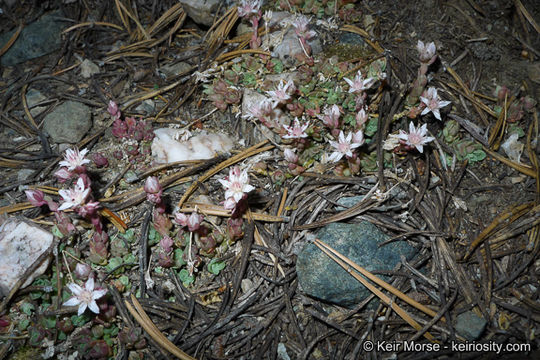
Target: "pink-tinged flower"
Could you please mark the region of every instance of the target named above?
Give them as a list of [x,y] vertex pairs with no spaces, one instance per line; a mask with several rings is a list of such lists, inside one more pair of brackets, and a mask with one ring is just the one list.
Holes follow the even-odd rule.
[[305,16],[298,16],[292,23],[292,24],[295,28],[295,32],[299,38],[304,38],[302,39],[308,40],[312,38],[316,35],[316,32],[312,30],[308,30],[308,26],[309,22],[310,19]]
[[262,119],[271,114],[273,110],[273,106],[271,101],[267,98],[266,98],[259,103],[255,103],[250,106],[247,110],[247,114],[243,116],[245,118],[258,119]]
[[120,118],[121,114],[119,110],[118,106],[114,101],[110,100],[108,106],[107,110],[108,112],[112,117],[117,119]]
[[84,149],[80,151],[76,148],[74,149],[67,149],[64,155],[64,160],[59,162],[59,165],[68,169],[66,170],[72,171],[80,169],[83,165],[90,162],[90,160],[84,158],[87,153],[88,153],[88,149]]
[[356,118],[356,123],[358,127],[362,128],[367,121],[368,120],[368,116],[365,110],[363,108],[357,113]]
[[354,143],[362,145],[364,142],[364,135],[362,130],[357,130],[359,131],[354,132],[352,136],[352,143]]
[[419,58],[421,62],[429,65],[430,64],[434,62],[436,58],[436,48],[434,42],[432,42],[425,44],[421,41],[419,39],[416,47],[418,51],[419,55]]
[[370,78],[364,79],[361,73],[361,71],[358,71],[356,76],[355,76],[354,80],[351,80],[347,78],[343,79],[348,83],[350,87],[349,89],[349,93],[359,92],[363,92],[364,90],[368,89],[375,83],[376,79],[374,78]]
[[194,231],[198,230],[200,227],[201,222],[204,220],[204,216],[195,212],[192,212],[190,216],[189,216],[187,220],[187,224],[188,230],[193,232]]
[[152,176],[151,176],[146,179],[144,187],[144,190],[147,194],[147,200],[155,204],[157,204],[161,203],[162,187],[159,182],[159,178]]
[[74,271],[74,275],[79,279],[84,280],[88,279],[92,271],[92,270],[91,266],[85,263],[77,263],[77,264]]
[[283,125],[284,129],[287,131],[287,134],[282,136],[285,139],[294,139],[305,138],[308,136],[305,132],[306,130],[309,126],[309,120],[306,124],[301,125],[298,119],[298,118],[295,117],[294,121],[294,125],[292,126]]
[[160,247],[162,248],[164,252],[168,253],[171,251],[174,244],[174,242],[172,238],[168,236],[163,236],[159,243]]
[[286,160],[290,163],[297,163],[298,161],[298,155],[293,152],[295,151],[288,148],[287,147],[284,151],[284,156]]
[[204,219],[204,215],[193,212],[188,216],[183,213],[179,212],[176,212],[173,221],[176,224],[184,227],[188,227],[188,230],[193,232],[199,229],[201,224]]
[[261,6],[262,1],[260,0],[242,0],[239,5],[238,8],[238,16],[241,17],[247,17],[253,14],[256,15],[258,14]]
[[30,190],[25,190],[25,193],[29,202],[34,206],[41,206],[48,203],[44,199],[44,193],[40,190],[28,189]]
[[434,140],[434,138],[427,136],[427,124],[425,124],[420,127],[416,128],[411,121],[409,127],[409,132],[408,134],[401,129],[398,137],[401,141],[402,139],[406,145],[410,147],[414,147],[421,153],[423,153],[423,145]]
[[339,127],[339,120],[341,113],[341,112],[338,106],[334,104],[333,106],[324,110],[324,116],[319,116],[327,127],[334,129]]
[[68,180],[72,178],[73,174],[73,173],[69,171],[64,167],[62,167],[54,173],[54,177],[55,175],[60,183],[64,183]]
[[234,210],[237,204],[237,203],[233,197],[230,197],[225,200],[223,204],[225,210]]
[[230,169],[229,176],[224,179],[217,179],[223,186],[226,189],[225,194],[225,198],[228,199],[232,197],[236,202],[240,201],[244,195],[255,189],[253,186],[249,185],[249,179],[248,175],[247,170],[240,171],[240,167],[236,166]]
[[296,90],[294,83],[290,79],[287,83],[282,79],[277,87],[275,91],[266,91],[267,94],[270,95],[273,101],[273,107],[277,106],[277,104],[281,103],[285,103],[291,98],[290,94]]
[[174,217],[173,222],[178,225],[183,226],[187,226],[188,220],[188,216],[185,214],[181,212],[176,212],[174,215]]
[[96,302],[96,300],[102,297],[107,293],[107,289],[94,289],[94,280],[91,276],[86,282],[84,288],[74,283],[71,283],[67,285],[73,295],[73,297],[67,300],[62,306],[79,306],[78,311],[78,316],[82,315],[88,307],[93,313],[99,314],[99,308]]
[[98,207],[99,209],[100,203],[96,201],[91,201],[77,208],[77,212],[80,216],[85,217],[91,216],[96,214]]
[[434,87],[430,87],[420,98],[421,102],[425,104],[426,108],[422,111],[421,115],[425,115],[431,111],[437,120],[442,120],[440,114],[440,109],[450,104],[450,101],[441,101],[438,96],[437,91]]
[[363,143],[363,138],[361,143],[353,142],[352,141],[353,134],[350,131],[346,138],[343,132],[344,131],[340,131],[339,138],[339,142],[331,141],[330,143],[336,150],[329,156],[328,160],[334,162],[339,161],[344,155],[348,157],[352,157],[353,155],[352,150],[362,145]]
[[66,190],[59,190],[59,194],[63,199],[64,203],[57,210],[63,210],[80,206],[85,202],[90,192],[90,188],[85,187],[83,179],[79,178],[74,188]]

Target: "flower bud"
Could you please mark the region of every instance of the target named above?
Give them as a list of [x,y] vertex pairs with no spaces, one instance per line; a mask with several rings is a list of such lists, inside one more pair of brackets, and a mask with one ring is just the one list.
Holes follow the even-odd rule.
[[44,193],[40,190],[28,189],[30,190],[25,190],[25,193],[29,202],[34,206],[41,206],[47,203],[44,199]]
[[74,274],[78,279],[86,281],[91,273],[92,269],[90,265],[83,263],[77,263],[76,268],[75,266]]

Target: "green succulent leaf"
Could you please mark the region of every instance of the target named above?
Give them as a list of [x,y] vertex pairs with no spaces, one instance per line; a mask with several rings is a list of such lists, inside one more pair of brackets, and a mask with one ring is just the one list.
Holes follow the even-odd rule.
[[225,262],[219,261],[216,260],[218,259],[212,259],[208,265],[207,266],[209,272],[215,275],[218,275],[220,271],[224,269],[226,265]]
[[183,269],[179,271],[178,274],[179,279],[183,282],[184,286],[188,286],[190,284],[194,282],[194,277],[193,275],[189,275],[189,273],[187,269]]

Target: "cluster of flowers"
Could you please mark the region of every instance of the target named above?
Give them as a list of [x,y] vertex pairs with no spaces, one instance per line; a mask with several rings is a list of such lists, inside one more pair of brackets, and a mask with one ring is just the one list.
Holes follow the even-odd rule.
[[[450,101],[442,101],[439,96],[436,88],[430,87],[425,91],[428,80],[427,75],[429,65],[433,64],[437,58],[435,45],[433,42],[426,44],[419,40],[417,44],[417,50],[419,54],[420,66],[417,78],[414,83],[407,99],[409,103],[414,103],[420,100],[419,105],[411,109],[408,117],[415,118],[419,115],[424,116],[431,112],[436,119],[441,120],[440,109],[450,104]],[[384,145],[385,150],[392,150],[396,152],[407,151],[415,149],[422,153],[424,145],[434,140],[434,138],[427,135],[427,124],[415,126],[412,120],[409,124],[409,133],[400,130],[399,134],[390,134]]]
[[260,8],[262,4],[262,0],[241,0],[238,9],[238,15],[243,18],[245,18],[250,21],[252,25],[252,29],[253,33],[250,42],[250,47],[253,49],[259,48],[261,44],[261,40],[258,34],[258,28],[259,24],[262,14]]
[[[173,249],[175,242],[170,234],[173,224],[179,226],[177,237],[180,243],[185,231],[189,231],[189,240],[183,253],[182,258],[186,264],[190,276],[202,262],[201,256],[213,256],[219,241],[223,241],[223,237],[214,235],[204,223],[205,217],[194,210],[189,216],[179,211],[174,212],[172,223],[165,214],[165,205],[162,197],[163,189],[157,177],[151,176],[146,179],[144,189],[147,195],[147,200],[154,205],[153,220],[153,225],[162,237],[159,243],[158,254],[158,262],[160,266],[169,267],[174,264]],[[226,190],[225,195],[224,208],[232,211],[232,216],[227,223],[228,234],[229,240],[234,241],[242,236],[242,220],[240,216],[247,206],[247,193],[255,188],[249,184],[247,170],[242,171],[237,166],[231,169],[228,177],[219,180]]]
[[[40,190],[25,190],[27,198],[32,205],[37,206],[47,205],[54,214],[58,222],[57,227],[62,234],[66,236],[74,232],[76,228],[64,211],[71,209],[80,216],[90,221],[96,231],[90,243],[90,252],[96,254],[101,258],[106,259],[107,253],[108,235],[104,230],[98,210],[100,206],[99,201],[94,201],[91,192],[91,181],[86,171],[86,164],[90,162],[86,157],[87,149],[80,151],[76,148],[66,150],[63,160],[59,162],[60,168],[55,174],[61,184],[77,178],[72,188],[58,190],[62,200],[60,206]],[[100,313],[95,300],[101,298],[107,291],[103,289],[94,289],[94,278],[90,277],[83,288],[75,283],[69,283],[68,287],[74,296],[63,305],[68,306],[79,305],[79,316],[88,308],[95,313]]]

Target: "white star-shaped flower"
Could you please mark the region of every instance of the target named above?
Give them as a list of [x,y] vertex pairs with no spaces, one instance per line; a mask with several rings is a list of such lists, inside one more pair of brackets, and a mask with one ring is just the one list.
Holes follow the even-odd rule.
[[231,169],[227,178],[218,180],[223,186],[226,189],[225,194],[225,199],[233,198],[235,202],[240,201],[244,195],[255,189],[253,186],[249,185],[249,179],[248,175],[247,170],[240,171],[240,167],[236,166]]
[[400,134],[397,136],[399,139],[404,141],[406,145],[413,147],[413,146],[421,153],[423,153],[423,145],[434,140],[434,138],[427,136],[427,124],[421,125],[417,129],[411,121],[409,127],[409,131],[408,135],[404,130],[400,130]]
[[352,157],[353,155],[352,150],[362,145],[363,143],[363,133],[362,135],[362,139],[359,139],[359,135],[355,134],[355,141],[353,141],[353,135],[350,131],[346,138],[343,132],[344,131],[340,131],[339,138],[339,142],[330,141],[330,143],[336,150],[329,156],[328,160],[334,162],[338,162],[344,155],[348,157]]
[[63,199],[64,203],[57,210],[63,210],[80,206],[85,202],[90,192],[90,188],[85,188],[83,178],[79,177],[78,181],[73,189],[63,190],[59,190],[59,194]]
[[370,88],[375,82],[377,80],[374,78],[370,78],[364,79],[361,73],[361,71],[358,71],[356,76],[355,76],[354,80],[351,80],[347,78],[343,79],[348,83],[350,87],[349,89],[349,93],[360,92]]
[[265,92],[272,98],[274,108],[281,103],[285,103],[291,98],[290,93],[294,92],[296,88],[294,84],[291,79],[287,83],[282,79],[275,90]]
[[421,102],[425,104],[426,108],[422,111],[421,115],[425,115],[431,111],[437,120],[442,120],[440,114],[440,109],[450,104],[450,101],[441,101],[438,96],[437,91],[434,87],[430,87],[420,98]]
[[93,313],[99,314],[99,308],[96,302],[96,300],[100,298],[106,294],[107,290],[103,289],[94,290],[94,280],[91,276],[86,282],[84,288],[74,283],[71,283],[67,285],[71,292],[74,295],[63,304],[65,306],[79,306],[78,311],[78,316],[82,315],[88,307]]
[[420,40],[418,40],[417,46],[417,50],[419,53],[419,58],[421,62],[430,64],[431,63],[435,60],[434,56],[436,55],[436,47],[434,43],[435,42],[432,42],[425,44]]
[[80,151],[77,148],[73,149],[67,149],[64,155],[64,160],[59,162],[59,166],[66,167],[70,172],[81,166],[85,164],[90,162],[90,160],[84,158],[87,153],[88,153],[88,149],[84,149]]
[[308,136],[305,132],[305,131],[309,126],[309,122],[303,125],[300,124],[299,120],[295,117],[294,121],[294,125],[291,126],[283,125],[284,128],[287,132],[287,134],[282,136],[285,139],[290,139],[305,138]]

